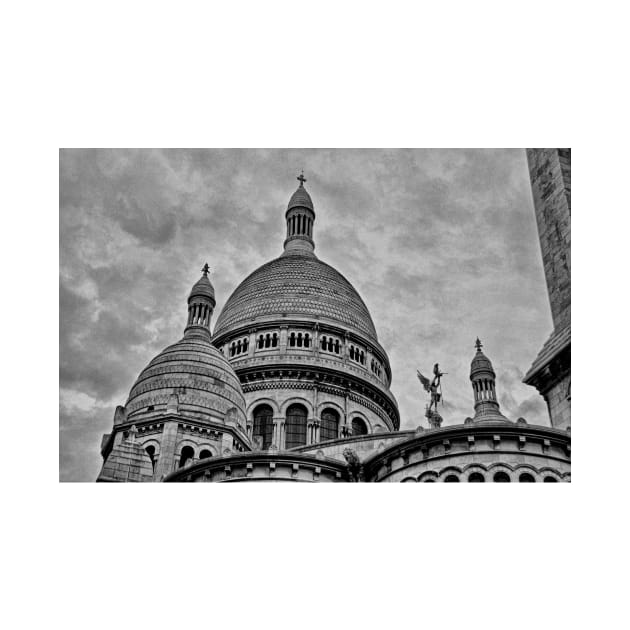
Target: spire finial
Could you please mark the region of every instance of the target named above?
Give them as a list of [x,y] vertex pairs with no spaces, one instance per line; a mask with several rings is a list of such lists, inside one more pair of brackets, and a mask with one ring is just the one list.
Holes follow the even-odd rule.
[[482,347],[482,343],[480,341],[478,337],[477,338],[475,344],[476,349],[480,352]]
[[300,183],[300,187],[303,187],[304,183],[308,180],[304,177],[304,172],[302,168],[300,176],[297,177],[297,179]]
[[202,269],[203,274],[206,276],[207,276],[210,271],[210,270],[207,261]]

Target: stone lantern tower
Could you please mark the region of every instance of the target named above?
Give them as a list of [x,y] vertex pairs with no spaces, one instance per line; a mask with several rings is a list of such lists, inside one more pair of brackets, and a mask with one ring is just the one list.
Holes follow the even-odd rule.
[[478,337],[475,344],[477,351],[471,364],[470,380],[472,384],[474,395],[474,405],[475,415],[472,421],[499,420],[510,421],[501,414],[496,392],[496,376],[491,362],[485,354],[481,351],[482,345]]

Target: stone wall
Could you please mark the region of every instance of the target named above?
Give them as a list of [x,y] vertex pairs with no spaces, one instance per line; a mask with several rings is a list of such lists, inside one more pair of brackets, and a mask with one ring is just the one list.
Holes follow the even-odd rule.
[[455,425],[423,432],[413,439],[397,443],[364,462],[366,481],[384,482],[433,481],[438,482],[449,481],[468,482],[472,473],[478,473],[485,482],[494,482],[496,473],[503,473],[509,482],[530,481],[570,481],[570,433],[538,426],[524,424],[486,423],[482,426],[473,424]]
[[554,325],[557,330],[570,324],[571,287],[571,241],[570,224],[571,216],[570,149],[527,149],[527,155],[537,223],[546,280]]

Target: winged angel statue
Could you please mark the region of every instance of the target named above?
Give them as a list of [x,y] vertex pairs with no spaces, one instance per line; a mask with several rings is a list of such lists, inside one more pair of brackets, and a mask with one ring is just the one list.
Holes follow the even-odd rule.
[[431,400],[425,414],[432,426],[440,426],[442,421],[441,417],[437,411],[438,402],[442,399],[441,386],[441,377],[446,373],[442,373],[439,368],[439,364],[435,363],[433,370],[434,377],[431,381],[419,371],[417,371],[417,375],[425,390],[427,392],[431,394]]

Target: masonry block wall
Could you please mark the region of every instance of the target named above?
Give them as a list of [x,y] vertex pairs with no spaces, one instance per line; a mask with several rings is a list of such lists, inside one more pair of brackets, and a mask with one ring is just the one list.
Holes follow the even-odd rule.
[[570,230],[571,208],[571,149],[527,149],[527,157],[544,269],[554,329],[523,381],[536,387],[546,400],[552,426],[562,428],[570,426],[571,348],[570,344],[571,312],[571,258],[570,251],[571,241]]
[[571,208],[571,149],[526,149],[543,262],[554,326],[557,331],[570,323],[571,287],[571,264],[570,253],[571,239],[570,230]]

